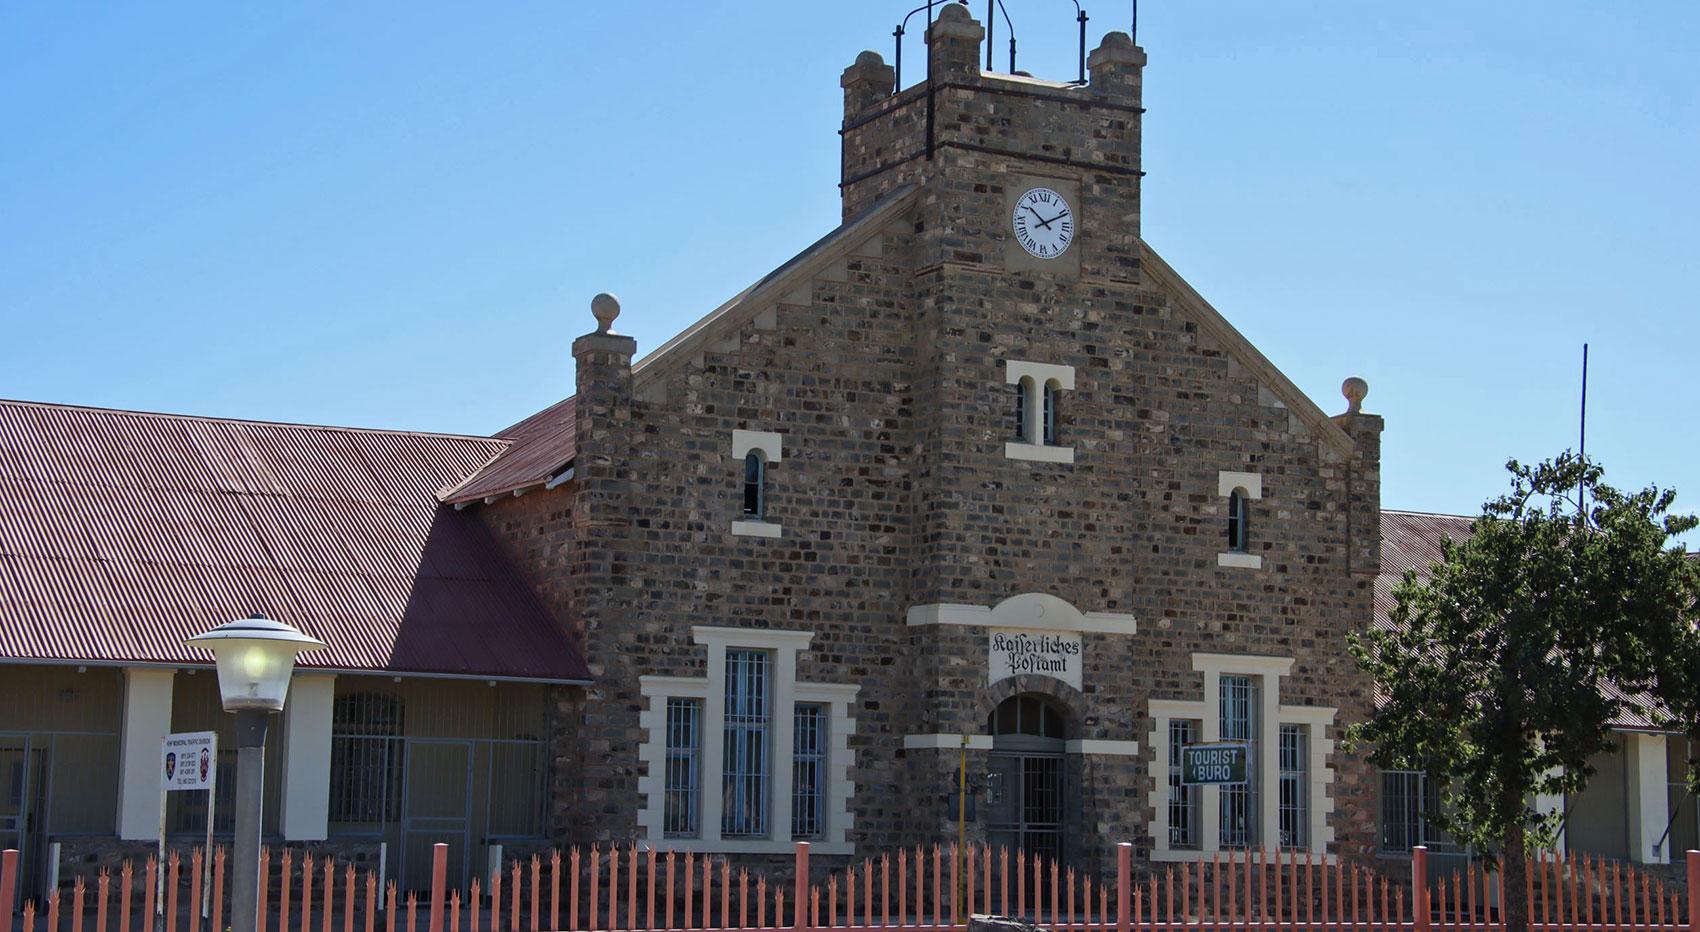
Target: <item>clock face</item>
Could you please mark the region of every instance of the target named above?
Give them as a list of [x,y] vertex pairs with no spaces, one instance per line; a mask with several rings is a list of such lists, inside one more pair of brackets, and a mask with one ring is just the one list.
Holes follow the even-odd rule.
[[1036,187],[1026,191],[1017,199],[1012,218],[1012,227],[1019,242],[1029,254],[1042,259],[1053,259],[1063,254],[1069,247],[1074,237],[1074,216],[1070,206],[1062,196],[1050,188]]

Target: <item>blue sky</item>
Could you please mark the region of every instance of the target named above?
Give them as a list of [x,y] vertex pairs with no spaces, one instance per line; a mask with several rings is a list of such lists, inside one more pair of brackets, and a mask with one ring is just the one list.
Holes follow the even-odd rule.
[[[149,4],[5,3],[0,12],[0,397],[309,422],[489,433],[571,392],[570,339],[591,328],[588,297],[608,289],[624,300],[620,328],[650,349],[837,224],[839,72],[865,47],[890,57],[891,29],[907,2],[769,3],[740,4]],[[1700,510],[1694,379],[1700,262],[1700,4],[1685,0],[1603,3],[1145,0],[1138,37],[1147,51],[1144,236],[1326,411],[1341,410],[1340,379],[1356,373],[1371,382],[1367,408],[1385,415],[1384,505],[1470,513],[1503,486],[1505,458],[1537,459],[1576,443],[1579,347],[1592,343],[1589,443],[1619,485],[1674,484]],[[1006,0],[1021,43],[1020,67],[1046,78],[1075,73],[1072,7],[1059,0]],[[1092,38],[1127,25],[1128,4],[1086,0]]]

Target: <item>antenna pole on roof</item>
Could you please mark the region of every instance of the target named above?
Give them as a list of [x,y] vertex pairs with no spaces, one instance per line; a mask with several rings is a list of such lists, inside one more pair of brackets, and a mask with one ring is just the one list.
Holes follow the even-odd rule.
[[1130,38],[1136,46],[1138,43],[1138,0],[1132,0],[1132,13],[1130,29]]
[[[1589,349],[1588,344],[1584,342],[1582,360],[1579,454],[1585,462],[1586,458],[1586,417],[1588,358]],[[1578,524],[1586,525],[1586,481],[1585,476],[1579,483],[1578,514]]]

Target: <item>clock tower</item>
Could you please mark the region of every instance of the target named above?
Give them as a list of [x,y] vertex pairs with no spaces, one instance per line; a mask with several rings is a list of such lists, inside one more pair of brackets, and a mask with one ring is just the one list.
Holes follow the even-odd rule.
[[[1129,601],[1130,591],[1082,563],[1059,561],[1059,577],[1022,579],[986,560],[985,540],[1008,537],[1043,539],[1062,513],[1107,532],[1127,518],[1102,493],[1133,494],[1137,426],[1125,392],[1143,342],[1134,326],[1140,322],[1140,87],[1145,55],[1124,32],[1110,32],[1089,56],[1086,84],[981,70],[983,29],[962,4],[942,4],[928,34],[928,73],[919,83],[893,92],[894,72],[875,52],[863,52],[844,73],[845,109],[841,188],[846,219],[909,187],[919,187],[908,246],[917,339],[916,415],[928,425],[917,451],[924,464],[917,490],[920,559],[913,570],[918,602],[949,603],[972,591],[978,601],[1032,589],[1077,592],[1091,605]],[[965,495],[985,502],[986,510],[961,508]]]

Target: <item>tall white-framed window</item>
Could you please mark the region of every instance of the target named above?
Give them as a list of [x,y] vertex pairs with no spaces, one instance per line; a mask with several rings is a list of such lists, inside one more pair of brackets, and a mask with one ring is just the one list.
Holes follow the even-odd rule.
[[1309,831],[1308,728],[1301,724],[1283,723],[1279,731],[1279,826],[1281,847],[1304,850],[1307,846]]
[[763,650],[729,649],[725,652],[725,676],[722,781],[723,806],[721,832],[722,838],[762,838],[768,835],[770,765],[770,731],[771,654]]
[[698,698],[670,697],[666,699],[663,836],[673,838],[697,837],[700,830],[699,812],[700,804],[703,700]]
[[782,525],[770,516],[771,467],[783,460],[782,437],[779,433],[738,429],[733,431],[731,454],[739,463],[739,511],[731,526],[731,532],[737,536],[776,537],[782,536]]
[[[640,676],[640,691],[646,702],[639,724],[647,732],[638,754],[647,771],[639,779],[639,829],[661,849],[742,853],[780,853],[790,851],[792,837],[808,837],[821,854],[851,854],[849,800],[854,794],[850,740],[855,730],[854,705],[859,685],[797,681],[798,658],[814,637],[810,631],[694,626],[692,640],[706,650],[704,675],[692,677]],[[693,756],[684,734],[668,727],[673,709],[697,708],[696,729],[702,743]]]
[[1196,849],[1200,843],[1199,832],[1201,817],[1199,809],[1200,787],[1184,785],[1180,749],[1199,742],[1199,724],[1196,720],[1174,719],[1169,722],[1169,772],[1168,827],[1169,847],[1175,849]]
[[796,703],[794,721],[791,831],[793,839],[812,839],[820,836],[825,819],[828,707],[820,703]]
[[1059,438],[1061,393],[1075,389],[1074,370],[1071,366],[1012,360],[1005,360],[1006,384],[1015,386],[1017,390],[1014,407],[1016,422],[1015,439],[1005,444],[1005,458],[1057,463],[1073,463],[1073,447],[1061,446]]
[[[1334,778],[1328,759],[1335,743],[1325,735],[1337,712],[1331,707],[1279,704],[1281,680],[1293,670],[1293,658],[1197,653],[1192,655],[1192,668],[1203,675],[1203,690],[1198,699],[1154,699],[1149,702],[1152,730],[1149,734],[1155,772],[1170,774],[1170,780],[1158,782],[1151,792],[1153,861],[1206,859],[1225,849],[1248,847],[1275,852],[1294,832],[1283,832],[1283,816],[1302,819],[1298,849],[1325,854],[1335,835],[1327,820],[1335,805],[1325,788]],[[1250,746],[1248,782],[1245,786],[1179,786],[1179,748],[1193,742],[1242,741]],[[1291,789],[1294,779],[1303,782],[1303,813],[1281,806],[1283,781]],[[1304,739],[1295,749],[1283,726],[1300,726]],[[1303,769],[1285,768],[1296,761],[1280,752],[1298,752]],[[1183,820],[1196,811],[1195,830]],[[1195,835],[1197,845],[1186,843]],[[1184,723],[1197,723],[1196,731]]]
[[1248,780],[1243,784],[1222,786],[1220,790],[1220,845],[1224,848],[1255,847],[1259,839],[1258,803],[1260,796],[1258,702],[1258,686],[1254,677],[1246,675],[1222,675],[1219,679],[1219,740],[1241,742],[1248,746]]
[[1218,474],[1218,492],[1225,500],[1224,549],[1217,555],[1218,566],[1257,570],[1262,564],[1262,557],[1252,552],[1251,502],[1261,500],[1263,494],[1261,473],[1223,471]]

